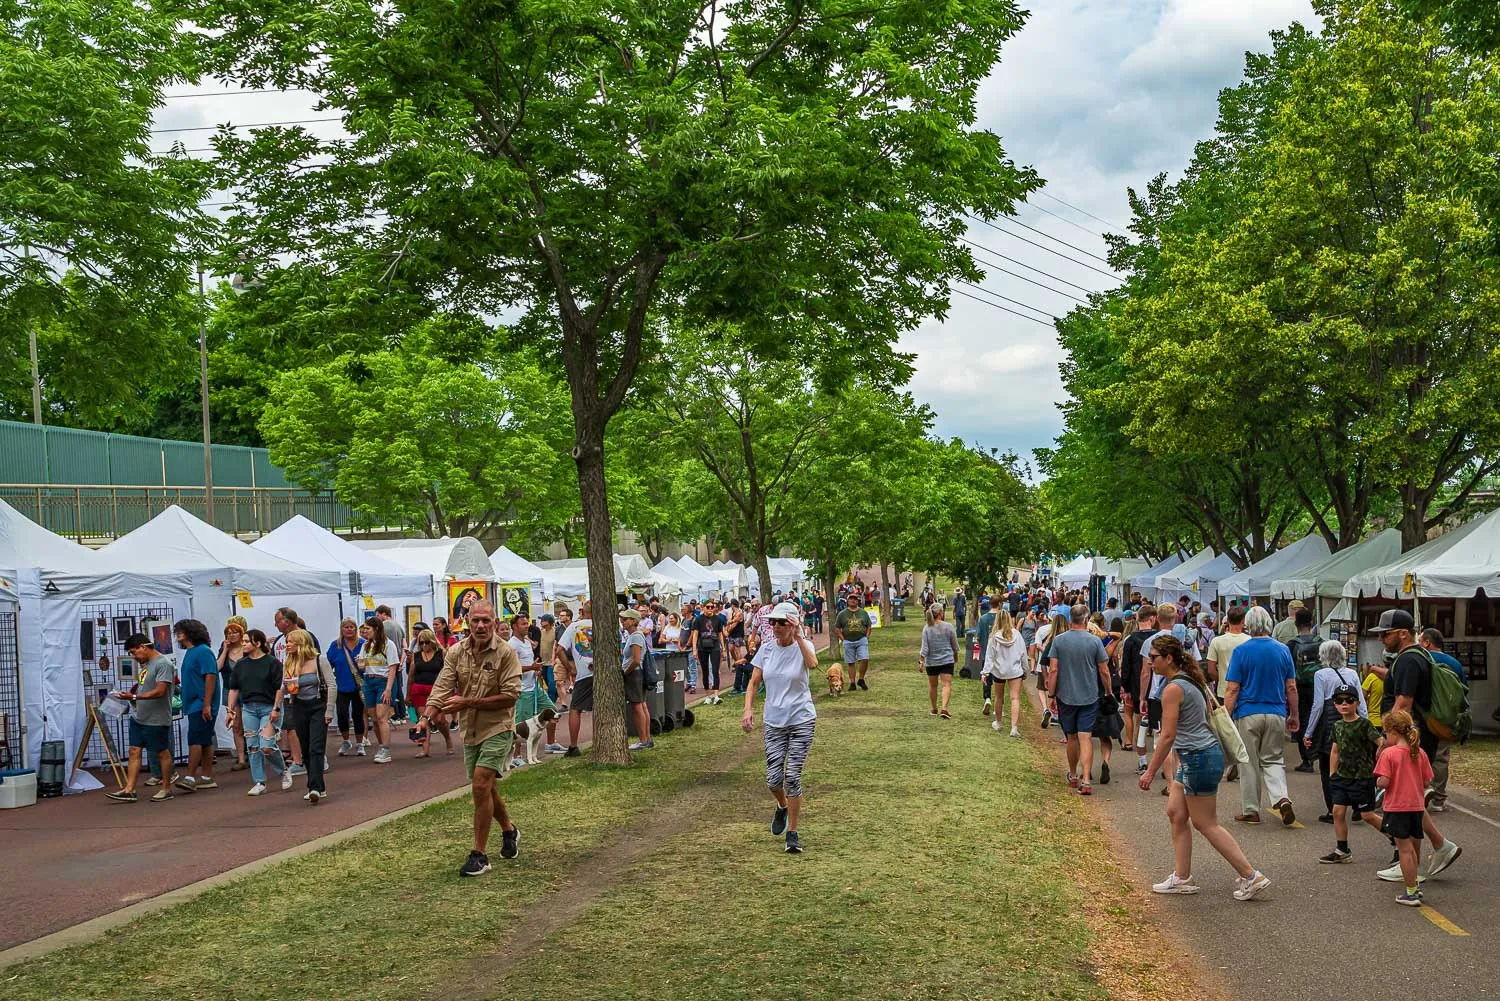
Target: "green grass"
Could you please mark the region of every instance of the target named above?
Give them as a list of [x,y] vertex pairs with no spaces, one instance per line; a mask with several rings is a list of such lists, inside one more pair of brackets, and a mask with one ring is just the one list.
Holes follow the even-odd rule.
[[[66,998],[403,999],[422,997],[655,999],[683,989],[700,999],[789,998],[1104,998],[1090,958],[1089,893],[1070,872],[1081,846],[1096,834],[1087,813],[1049,778],[1045,749],[994,733],[974,711],[973,682],[959,681],[958,718],[946,722],[926,715],[926,680],[915,671],[916,627],[907,624],[874,633],[872,691],[819,700],[818,734],[805,774],[807,801],[801,828],[807,854],[792,858],[767,831],[771,809],[757,737],[739,732],[740,703],[702,709],[694,729],[663,738],[630,769],[598,769],[582,761],[561,761],[511,777],[503,788],[524,834],[522,859],[476,881],[460,881],[455,870],[468,848],[468,801],[447,802],[131,923],[100,940],[0,972],[0,995],[11,1001]],[[556,920],[559,887],[583,906]],[[535,940],[510,950],[510,936],[528,929]],[[407,874],[372,883],[370,872]],[[631,833],[645,849],[625,851]]]
[[1462,746],[1455,746],[1451,751],[1450,778],[1487,796],[1500,796],[1500,738],[1490,737],[1475,737]]

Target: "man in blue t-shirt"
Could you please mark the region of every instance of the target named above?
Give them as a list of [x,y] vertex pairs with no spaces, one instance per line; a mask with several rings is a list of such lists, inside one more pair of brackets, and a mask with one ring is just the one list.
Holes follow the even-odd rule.
[[[1426,807],[1431,812],[1440,813],[1446,811],[1446,803],[1452,741],[1439,740],[1437,752],[1430,762],[1433,773],[1432,785],[1433,795]],[[1419,645],[1427,651],[1435,662],[1446,666],[1454,671],[1467,690],[1470,686],[1461,663],[1443,650],[1444,638],[1440,630],[1429,627],[1421,631],[1418,638]]]
[[1234,819],[1246,823],[1260,823],[1261,785],[1286,827],[1295,823],[1295,815],[1288,797],[1284,761],[1284,747],[1288,734],[1298,731],[1298,701],[1294,663],[1287,647],[1271,637],[1276,624],[1267,610],[1256,605],[1245,616],[1245,631],[1252,637],[1233,650],[1227,670],[1224,703],[1244,739],[1249,759],[1240,777],[1242,813]]
[[1087,629],[1088,607],[1079,603],[1069,610],[1070,629],[1060,635],[1051,638],[1047,690],[1056,702],[1055,709],[1067,741],[1068,779],[1070,787],[1077,788],[1082,795],[1091,795],[1092,730],[1097,720],[1100,690],[1109,691],[1108,656],[1101,641]]
[[216,714],[217,660],[213,653],[210,635],[205,625],[198,620],[184,619],[173,625],[177,644],[186,651],[179,663],[179,680],[182,711],[187,721],[188,766],[185,773],[178,776],[175,785],[186,792],[217,788],[213,776],[214,757],[216,744],[215,721]]

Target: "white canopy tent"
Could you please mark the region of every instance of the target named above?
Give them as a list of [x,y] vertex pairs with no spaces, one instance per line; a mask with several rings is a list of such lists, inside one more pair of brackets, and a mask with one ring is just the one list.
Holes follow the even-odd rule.
[[1054,573],[1062,588],[1075,588],[1088,585],[1095,573],[1095,558],[1090,555],[1082,555],[1075,558]]
[[1218,581],[1234,574],[1236,569],[1232,560],[1227,554],[1215,555],[1210,550],[1206,550],[1189,561],[1159,577],[1157,583],[1157,591],[1161,601],[1174,600],[1185,593],[1206,605],[1216,597]]
[[1481,589],[1489,596],[1500,597],[1500,509],[1476,517],[1457,528],[1386,562],[1352,575],[1343,586],[1342,592],[1345,597],[1382,597],[1398,599],[1429,598],[1472,598]]
[[[588,595],[587,561],[584,557],[564,560],[543,561],[536,564],[543,574],[546,597],[577,598]],[[654,582],[652,571],[642,556],[614,554],[613,558],[615,574],[615,590],[617,594],[649,589]]]
[[1132,589],[1140,592],[1145,599],[1153,601],[1157,598],[1157,582],[1160,577],[1181,565],[1187,558],[1184,553],[1179,552],[1173,554],[1129,580]]
[[741,596],[747,596],[751,590],[751,584],[755,577],[753,570],[743,565],[729,561],[716,561],[708,568],[720,575],[721,579],[730,580],[733,592]]
[[331,642],[343,613],[343,577],[337,568],[313,569],[263,551],[229,536],[174,504],[148,522],[99,551],[114,565],[188,572],[191,578],[193,617],[204,622],[212,636],[219,636],[229,615],[242,614],[251,626],[275,635],[274,614],[277,607],[292,606],[321,642]]
[[[432,577],[430,573],[398,564],[353,544],[299,514],[250,545],[255,549],[307,567],[336,570],[342,577],[342,592],[352,599],[344,609],[344,614],[359,618],[363,596],[369,596],[372,605],[390,604],[398,621],[404,621],[398,608],[408,605],[422,605],[422,621],[430,622],[440,605],[435,607]],[[335,634],[319,632],[319,638],[326,645],[332,642]],[[305,612],[298,608],[299,613],[312,625]]]
[[651,570],[662,586],[658,588],[658,594],[669,595],[670,591],[662,589],[669,586],[676,589],[677,595],[682,598],[701,600],[709,595],[713,590],[689,573],[670,557],[665,557]]
[[1399,530],[1392,528],[1383,531],[1357,544],[1332,553],[1328,558],[1271,581],[1271,596],[1282,600],[1339,599],[1344,593],[1345,584],[1355,575],[1398,558],[1401,553],[1401,538]]
[[1265,596],[1272,594],[1272,585],[1275,580],[1327,559],[1330,554],[1327,542],[1321,534],[1314,532],[1219,582],[1218,595],[1232,597]]
[[462,610],[454,610],[449,587],[450,583],[468,583],[483,589],[487,597],[493,599],[493,584],[495,576],[489,557],[478,540],[470,537],[432,539],[357,540],[354,544],[387,560],[431,575],[434,607],[457,628],[457,621],[463,618]]
[[734,586],[736,575],[711,570],[698,563],[690,555],[685,555],[677,559],[677,565],[694,579],[710,591],[717,591],[721,592],[729,590]]
[[541,614],[545,597],[542,569],[535,564],[521,557],[503,544],[490,554],[490,563],[495,576],[501,605],[513,612],[520,610],[523,605],[528,614],[535,616]]

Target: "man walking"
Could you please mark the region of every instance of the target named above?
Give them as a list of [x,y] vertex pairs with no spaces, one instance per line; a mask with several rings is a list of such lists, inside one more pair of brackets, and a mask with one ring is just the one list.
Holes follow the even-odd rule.
[[478,601],[469,609],[467,634],[461,642],[450,648],[431,692],[420,725],[420,738],[425,739],[434,717],[441,713],[457,713],[464,738],[464,755],[474,804],[473,847],[459,874],[465,877],[478,877],[491,870],[486,849],[492,822],[499,822],[503,836],[501,858],[514,859],[518,854],[519,834],[498,791],[497,780],[508,773],[515,727],[514,709],[520,695],[522,672],[519,659],[513,647],[499,639],[493,605],[487,601]]
[[1286,826],[1295,824],[1295,814],[1287,794],[1283,747],[1288,735],[1299,731],[1295,670],[1288,648],[1271,637],[1274,625],[1268,610],[1257,606],[1248,611],[1244,625],[1251,638],[1235,649],[1226,674],[1227,681],[1224,703],[1242,736],[1249,758],[1240,780],[1242,811],[1235,819],[1244,823],[1260,823],[1261,787]]
[[[1437,754],[1429,761],[1434,773],[1426,810],[1435,813],[1445,813],[1452,741],[1439,739]],[[1455,673],[1466,689],[1470,687],[1461,663],[1443,650],[1444,638],[1440,630],[1430,627],[1422,630],[1418,640],[1421,647],[1428,651],[1434,661],[1447,667]]]
[[1296,610],[1293,616],[1297,633],[1287,644],[1295,668],[1298,700],[1298,712],[1302,727],[1295,735],[1301,759],[1295,771],[1310,773],[1316,770],[1316,754],[1304,743],[1305,729],[1315,724],[1309,718],[1313,702],[1313,679],[1320,666],[1318,652],[1323,640],[1313,626],[1313,615],[1311,609],[1303,607]]
[[1082,795],[1092,795],[1091,774],[1093,751],[1092,730],[1097,720],[1099,692],[1110,690],[1108,657],[1102,642],[1088,630],[1088,607],[1078,603],[1069,610],[1070,629],[1062,635],[1052,638],[1047,689],[1057,702],[1057,714],[1067,741],[1068,784]]
[[865,680],[869,657],[869,632],[872,626],[872,621],[867,611],[851,598],[848,607],[838,613],[833,625],[834,638],[841,642],[846,671],[846,688],[851,691],[855,689],[869,690]]
[[1304,608],[1303,601],[1295,599],[1289,603],[1287,617],[1276,623],[1271,636],[1279,642],[1288,643],[1297,635],[1296,613]]
[[593,670],[591,601],[586,599],[580,604],[579,617],[568,625],[557,643],[558,658],[567,668],[572,681],[572,690],[569,700],[569,743],[565,757],[577,757],[581,755],[578,745],[578,737],[583,713],[593,711]]
[[[1411,614],[1401,609],[1386,609],[1371,632],[1380,638],[1388,656],[1393,657],[1382,701],[1382,715],[1396,709],[1408,712],[1417,726],[1420,746],[1431,762],[1435,760],[1439,747],[1439,738],[1427,727],[1426,720],[1432,708],[1432,684],[1430,655],[1419,647],[1414,636],[1415,623]],[[1419,880],[1424,881],[1448,868],[1461,855],[1461,848],[1450,839],[1445,839],[1433,819],[1432,813],[1423,811],[1422,829],[1434,849],[1426,863],[1419,868]],[[1393,882],[1403,880],[1398,860],[1378,873],[1378,878]]]
[[172,787],[173,767],[170,734],[172,716],[171,699],[175,673],[175,662],[157,652],[148,636],[136,632],[126,640],[126,652],[137,664],[137,683],[134,690],[118,693],[119,699],[133,703],[129,725],[129,754],[125,786],[106,794],[107,798],[119,802],[137,802],[136,788],[145,754],[157,755],[163,778],[162,786],[151,798],[158,802],[174,799]]
[[180,667],[181,705],[188,729],[188,762],[186,773],[178,776],[175,785],[187,792],[217,788],[213,775],[216,735],[215,721],[217,702],[215,697],[218,668],[207,627],[199,620],[185,619],[175,623],[176,641],[185,651]]

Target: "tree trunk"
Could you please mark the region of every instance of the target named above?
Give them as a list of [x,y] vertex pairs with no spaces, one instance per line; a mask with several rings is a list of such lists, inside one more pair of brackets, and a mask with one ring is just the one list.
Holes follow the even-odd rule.
[[[624,693],[612,547],[612,528],[608,513],[603,454],[603,421],[596,432],[583,421],[574,421],[577,432],[575,451],[584,520],[590,597],[592,606],[594,669],[594,695],[592,759],[597,764],[628,764]],[[641,740],[650,740],[650,734],[643,734]]]
[[762,601],[771,602],[774,590],[770,575],[768,554],[764,551],[764,547],[757,546],[754,556],[754,564],[759,576],[759,595]]
[[1427,541],[1426,522],[1429,504],[1424,491],[1417,487],[1408,485],[1400,487],[1400,492],[1402,505],[1400,527],[1402,538],[1402,551],[1405,552]]
[[881,562],[880,567],[880,576],[881,584],[880,605],[883,623],[888,625],[892,620],[892,610],[889,595],[890,590],[889,563]]
[[824,626],[827,631],[829,653],[834,654],[835,642],[833,638],[834,629],[833,624],[837,616],[836,600],[837,572],[832,559],[822,561],[823,566],[824,608]]

